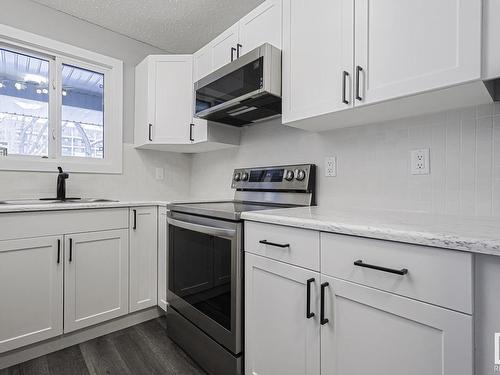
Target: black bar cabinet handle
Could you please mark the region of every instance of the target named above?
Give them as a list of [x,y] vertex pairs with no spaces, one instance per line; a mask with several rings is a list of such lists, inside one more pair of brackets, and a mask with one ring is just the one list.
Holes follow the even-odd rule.
[[282,248],[286,248],[290,247],[290,244],[281,244],[270,242],[266,240],[260,240],[259,243],[266,245]]
[[357,66],[356,69],[356,99],[360,101],[364,100],[363,99],[360,95],[360,72],[364,71],[362,70],[364,69],[360,66]]
[[306,318],[310,319],[311,318],[315,316],[315,312],[311,312],[311,284],[314,283],[315,279],[313,278],[311,278],[307,280],[307,298],[306,305],[307,303],[306,310]]
[[235,61],[234,60],[234,52],[237,52],[237,49],[233,47],[231,47],[231,62]]
[[376,270],[399,275],[404,275],[408,274],[408,269],[404,268],[400,270],[388,268],[380,266],[365,263],[361,260],[354,261],[354,265],[357,266]]
[[243,47],[242,44],[238,43],[237,46],[237,58],[241,57],[240,56],[240,49]]
[[73,242],[72,238],[69,238],[69,260],[70,264],[72,262],[73,246]]
[[346,97],[346,85],[347,77],[349,77],[349,73],[347,71],[343,71],[343,80],[342,97],[342,102],[347,105],[349,104],[349,102]]
[[148,137],[149,141],[150,141],[154,140],[152,138],[152,126],[154,125],[150,124],[149,125],[149,132]]
[[137,228],[137,210],[134,209],[133,212],[133,228],[131,229],[136,230]]
[[61,246],[61,241],[59,238],[57,241],[57,264],[61,263],[60,262],[60,258]]
[[320,299],[321,297],[320,304],[320,324],[323,325],[327,324],[329,321],[329,319],[325,318],[325,290],[329,285],[329,283],[327,282],[323,282],[325,283],[322,283],[320,288],[321,294]]
[[193,131],[194,125],[192,122],[190,125],[190,130],[189,137],[190,141],[194,142]]

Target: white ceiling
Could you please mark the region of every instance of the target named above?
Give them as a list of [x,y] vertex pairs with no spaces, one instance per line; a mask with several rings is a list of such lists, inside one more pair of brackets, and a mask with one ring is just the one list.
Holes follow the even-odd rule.
[[193,53],[234,23],[244,15],[265,0],[70,0],[32,0],[39,3],[114,31],[157,47],[172,53]]

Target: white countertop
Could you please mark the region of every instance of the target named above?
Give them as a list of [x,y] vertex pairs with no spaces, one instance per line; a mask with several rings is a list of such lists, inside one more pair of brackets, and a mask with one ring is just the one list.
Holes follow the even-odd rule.
[[134,207],[157,206],[165,206],[170,202],[162,201],[120,201],[116,202],[103,202],[81,203],[76,202],[33,204],[0,204],[0,213],[24,212],[43,211],[70,210],[81,209],[119,208],[122,207]]
[[317,207],[302,207],[296,208],[280,209],[242,213],[242,219],[335,233],[421,245],[486,254],[500,255],[500,219],[472,217],[461,217],[449,215],[441,215],[394,211],[339,211]]

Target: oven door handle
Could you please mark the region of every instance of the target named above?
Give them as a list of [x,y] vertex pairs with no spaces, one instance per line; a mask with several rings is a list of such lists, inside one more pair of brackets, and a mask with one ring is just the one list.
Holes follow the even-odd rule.
[[236,230],[232,229],[221,228],[191,223],[170,218],[167,219],[168,224],[185,229],[219,237],[234,238],[236,235]]

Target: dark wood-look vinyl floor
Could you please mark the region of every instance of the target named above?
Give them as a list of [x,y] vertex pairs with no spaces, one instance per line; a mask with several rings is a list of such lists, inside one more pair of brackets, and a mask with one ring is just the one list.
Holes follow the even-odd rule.
[[190,358],[185,352],[167,337],[165,317],[156,319],[79,344],[11,367],[0,371],[0,375],[155,375],[207,375]]

